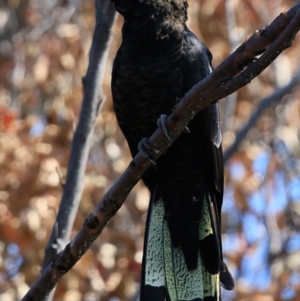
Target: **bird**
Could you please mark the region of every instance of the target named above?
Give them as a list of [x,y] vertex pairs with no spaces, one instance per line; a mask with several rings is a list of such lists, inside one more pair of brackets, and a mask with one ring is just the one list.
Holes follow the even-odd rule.
[[198,113],[194,117],[188,124],[187,128],[155,163],[148,151],[147,139],[159,126],[168,137],[168,132],[165,116],[169,115],[180,100],[193,86],[212,72],[212,55],[208,48],[189,30],[186,23],[188,18],[188,2],[184,0],[112,0],[117,11],[123,16],[122,41],[114,59],[111,86],[114,109],[119,126],[127,141],[133,158],[139,151],[153,163],[142,177],[151,194],[145,232],[140,295],[140,301],[221,301],[220,287],[230,290],[234,289],[234,281],[223,259],[221,235],[221,209],[223,200],[224,180],[222,149],[222,139],[218,103],[214,103]]

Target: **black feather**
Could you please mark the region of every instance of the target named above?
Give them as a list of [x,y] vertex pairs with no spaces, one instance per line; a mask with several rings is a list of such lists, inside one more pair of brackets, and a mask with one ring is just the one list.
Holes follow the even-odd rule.
[[[218,107],[216,103],[197,114],[188,124],[189,134],[183,133],[157,162],[156,169],[150,168],[142,178],[151,191],[151,197],[145,239],[141,295],[141,301],[154,300],[219,300],[219,286],[218,277],[220,271],[221,281],[227,289],[232,287],[229,280],[231,276],[227,269],[223,269],[220,223],[220,219],[223,195],[223,167]],[[208,49],[186,26],[187,14],[187,2],[183,0],[114,0],[116,8],[124,17],[123,40],[114,62],[112,77],[112,91],[115,110],[118,122],[127,140],[133,156],[137,154],[139,141],[144,137],[148,137],[155,131],[157,120],[161,114],[169,114],[176,103],[190,88],[212,71],[211,61],[212,57]],[[156,275],[145,275],[150,272]]]

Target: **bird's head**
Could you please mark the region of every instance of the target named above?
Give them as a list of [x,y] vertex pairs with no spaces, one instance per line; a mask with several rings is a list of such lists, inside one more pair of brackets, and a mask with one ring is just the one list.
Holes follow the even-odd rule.
[[131,16],[150,17],[157,15],[172,15],[175,17],[184,15],[185,17],[187,13],[186,13],[188,5],[187,0],[111,0],[114,2],[116,10],[122,15],[126,18]]

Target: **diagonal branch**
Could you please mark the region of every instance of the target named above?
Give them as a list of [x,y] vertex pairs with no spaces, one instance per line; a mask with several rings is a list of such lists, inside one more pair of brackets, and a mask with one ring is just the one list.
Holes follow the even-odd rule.
[[272,94],[267,97],[263,98],[258,105],[256,109],[251,115],[249,119],[245,125],[240,129],[236,135],[235,141],[224,151],[224,162],[228,161],[233,154],[234,154],[249,131],[258,120],[265,109],[269,108],[271,104],[278,102],[288,93],[290,93],[300,82],[300,71],[298,71],[293,77],[288,84],[275,90]]
[[[195,114],[212,103],[232,93],[249,82],[260,73],[285,49],[289,47],[300,27],[300,4],[297,4],[286,13],[278,16],[270,25],[254,34],[245,42],[207,77],[196,85],[186,94],[167,119],[168,128],[173,141],[178,137]],[[55,286],[57,282],[81,257],[88,249],[104,228],[109,221],[123,204],[128,194],[151,164],[141,153],[138,153],[123,174],[109,190],[95,209],[87,218],[82,228],[62,252],[60,252],[33,285],[30,290],[22,300],[41,300]],[[172,143],[165,136],[159,128],[149,139],[149,144],[153,151],[152,157],[156,160]]]

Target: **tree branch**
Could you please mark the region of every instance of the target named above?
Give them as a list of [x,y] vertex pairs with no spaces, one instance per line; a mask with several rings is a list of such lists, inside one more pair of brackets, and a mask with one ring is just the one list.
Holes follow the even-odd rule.
[[74,134],[68,167],[67,177],[63,192],[61,203],[54,227],[49,241],[46,250],[44,261],[42,267],[42,271],[46,268],[53,259],[65,246],[69,240],[75,217],[77,212],[83,189],[84,177],[90,146],[93,128],[104,98],[102,91],[102,84],[106,63],[111,33],[111,29],[115,19],[115,10],[111,0],[96,0],[96,24],[91,48],[89,56],[89,64],[86,76],[83,78],[84,94],[80,116],[78,125]]
[[[297,4],[286,13],[280,15],[267,27],[255,33],[206,78],[196,85],[186,94],[167,119],[168,128],[173,141],[178,137],[195,114],[212,103],[232,93],[241,87],[247,84],[267,67],[285,48],[289,47],[300,27],[300,4]],[[149,161],[140,153],[138,153],[123,174],[109,190],[95,209],[87,218],[83,226],[78,233],[66,247],[63,251],[58,254],[53,261],[44,271],[33,285],[30,290],[22,300],[40,300],[54,287],[57,282],[82,256],[102,231],[112,216],[116,214],[130,191],[150,165]],[[152,156],[156,161],[171,144],[159,128],[149,139],[149,145],[153,148]],[[257,58],[262,52],[263,55]]]
[[258,105],[256,109],[251,115],[249,119],[245,125],[240,129],[236,135],[235,140],[224,152],[224,162],[228,161],[233,154],[234,154],[249,131],[257,121],[260,117],[262,113],[265,109],[270,107],[270,105],[281,100],[285,95],[293,90],[299,84],[300,80],[300,71],[298,71],[293,77],[288,84],[275,90],[272,94],[267,97],[262,99]]

